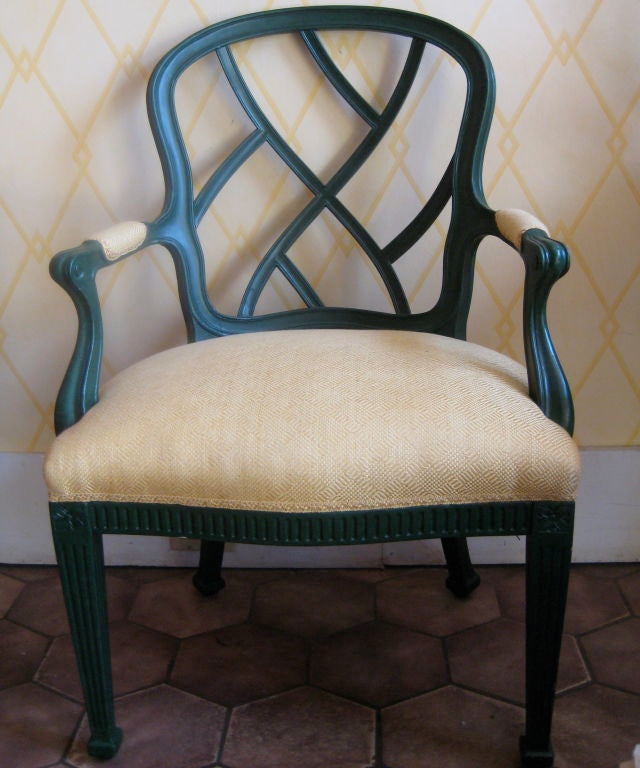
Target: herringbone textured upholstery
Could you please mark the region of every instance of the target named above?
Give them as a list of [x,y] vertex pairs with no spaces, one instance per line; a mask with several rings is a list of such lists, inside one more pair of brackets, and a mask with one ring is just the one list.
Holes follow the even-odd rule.
[[52,501],[95,500],[180,504],[273,511],[328,511],[383,508],[429,504],[521,500],[565,500],[574,498],[579,470],[578,452],[568,433],[546,418],[527,395],[525,369],[506,357],[476,345],[429,334],[396,331],[294,330],[224,337],[175,348],[151,357],[110,380],[99,403],[55,441],[44,465]]
[[89,239],[98,241],[102,246],[105,257],[111,261],[134,250],[144,242],[147,232],[147,227],[143,222],[127,221],[113,226],[92,235]]
[[502,235],[520,250],[522,241],[522,236],[528,229],[539,229],[549,235],[549,231],[545,224],[531,214],[521,210],[515,209],[504,209],[496,212],[496,223]]

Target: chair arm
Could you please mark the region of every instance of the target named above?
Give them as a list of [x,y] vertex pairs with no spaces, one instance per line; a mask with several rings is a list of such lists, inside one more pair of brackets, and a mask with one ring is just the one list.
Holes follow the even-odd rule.
[[115,261],[126,255],[130,255],[140,249],[146,240],[147,234],[147,225],[141,222],[128,221],[116,224],[91,236],[88,240],[97,242],[101,245],[105,258],[109,261]]
[[147,225],[137,222],[127,222],[114,226],[94,235],[79,246],[56,254],[50,262],[50,275],[71,297],[78,315],[78,333],[74,350],[56,400],[54,420],[57,434],[78,421],[86,411],[97,402],[102,359],[103,341],[102,317],[96,285],[96,275],[98,270],[132,254],[144,246],[147,236]]
[[531,214],[515,209],[505,209],[496,212],[495,221],[499,234],[519,251],[525,265],[525,276],[523,318],[523,335],[530,396],[547,416],[572,434],[574,423],[574,410],[569,386],[550,336],[546,310],[548,297],[553,284],[566,273],[569,267],[569,255],[565,246],[549,237],[549,232],[544,224]]
[[503,209],[496,211],[495,216],[496,225],[502,237],[510,243],[519,251],[521,251],[522,235],[530,229],[539,229],[547,235],[549,235],[549,231],[544,223],[531,214],[525,211],[517,209]]

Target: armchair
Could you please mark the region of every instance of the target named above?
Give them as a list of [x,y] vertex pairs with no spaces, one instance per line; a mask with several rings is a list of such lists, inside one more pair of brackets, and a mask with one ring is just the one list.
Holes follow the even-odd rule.
[[[568,270],[568,253],[535,217],[517,210],[492,211],[482,191],[482,161],[494,104],[493,72],[484,50],[467,35],[438,20],[405,11],[357,7],[306,7],[241,16],[201,30],[167,53],[152,73],[147,94],[149,117],[165,176],[165,204],[155,221],[117,224],[53,258],[50,274],[72,297],[79,319],[77,343],[56,403],[56,437],[45,462],[54,540],[91,730],[89,753],[107,759],[115,754],[122,738],[114,718],[101,540],[103,534],[181,536],[202,540],[200,566],[193,583],[208,595],[224,587],[220,572],[225,542],[316,546],[440,538],[449,570],[447,587],[463,599],[479,584],[469,558],[466,536],[527,536],[526,729],[520,745],[525,766],[553,766],[550,729],[570,560],[574,502],[579,473],[571,396],[547,328],[546,303],[552,285]],[[429,45],[445,50],[461,67],[467,80],[466,101],[453,156],[429,201],[394,238],[382,247],[338,196],[389,131],[418,76],[421,58]],[[349,158],[324,182],[291,148],[255,99],[234,58],[233,44],[253,37],[297,34],[317,67],[369,129]],[[219,311],[208,296],[198,224],[223,187],[255,152],[269,146],[310,193],[258,262],[235,316]],[[162,244],[172,255],[189,343],[135,363],[99,389],[103,330],[95,280],[97,272],[153,244]],[[212,52],[254,127],[196,192],[174,102],[175,82],[192,63]],[[486,235],[501,238],[518,251],[525,265],[523,328],[527,370],[505,356],[465,341],[477,247]],[[391,312],[327,305],[289,253],[320,213],[327,212],[358,242],[389,293]],[[324,48],[321,32],[346,29],[397,34],[411,41],[402,72],[385,107],[378,111],[356,91]],[[413,313],[394,265],[422,237],[451,200],[440,296],[431,310]],[[274,273],[280,272],[301,298],[301,308],[264,314],[255,312],[260,296]]]

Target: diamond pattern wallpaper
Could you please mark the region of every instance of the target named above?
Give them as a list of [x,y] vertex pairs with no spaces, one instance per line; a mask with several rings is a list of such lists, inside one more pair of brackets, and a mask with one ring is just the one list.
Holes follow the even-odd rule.
[[[51,442],[54,398],[73,346],[76,321],[70,300],[48,277],[48,262],[53,254],[120,220],[153,220],[162,204],[162,176],[145,114],[144,91],[152,66],[169,47],[203,26],[240,13],[286,6],[326,4],[301,0],[5,0],[0,5],[0,388],[0,451],[41,452]],[[466,30],[485,46],[497,72],[497,106],[485,163],[485,190],[491,207],[520,207],[535,213],[572,252],[572,269],[553,292],[549,310],[551,329],[575,395],[578,439],[582,446],[637,445],[640,441],[640,71],[640,2],[633,0],[389,0],[372,3],[432,14]],[[465,94],[462,75],[443,54],[426,56],[396,128],[339,196],[381,244],[387,243],[425,202],[445,167],[456,137],[446,131],[459,118]],[[264,40],[237,47],[238,63],[264,110],[320,178],[328,178],[363,135],[364,124],[335,96],[293,41],[281,50]],[[226,312],[236,310],[244,281],[289,214],[297,210],[310,193],[264,148],[241,169],[199,227],[207,259],[207,276],[214,304]],[[184,341],[172,263],[163,249],[153,248],[99,274],[106,335],[105,377],[149,354]],[[180,118],[197,185],[248,131],[248,121],[213,62],[205,59],[186,75],[177,92]],[[290,254],[326,303],[340,303],[353,294],[356,305],[389,310],[383,286],[354,241],[330,215],[319,217]],[[523,273],[517,254],[496,239],[486,239],[479,253],[469,338],[521,360],[520,321]],[[323,37],[331,55],[356,88],[375,106],[385,105],[406,54],[406,42],[377,34],[336,34]],[[436,297],[448,211],[397,266],[413,309],[427,309]],[[258,305],[259,312],[297,306],[298,300],[284,281],[273,280]],[[304,90],[289,71],[308,74]]]

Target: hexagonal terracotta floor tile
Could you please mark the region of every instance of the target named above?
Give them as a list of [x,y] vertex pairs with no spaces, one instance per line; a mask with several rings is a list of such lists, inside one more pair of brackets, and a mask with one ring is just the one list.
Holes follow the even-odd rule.
[[[614,578],[608,578],[598,575],[598,571],[591,572],[590,567],[574,566],[571,571],[564,628],[565,632],[573,634],[580,634],[604,625],[628,614]],[[525,621],[524,572],[514,571],[511,575],[496,582],[496,588],[503,616],[519,621]]]
[[[64,605],[60,580],[56,576],[27,584],[18,597],[8,614],[8,618],[53,637],[67,633],[69,629]],[[120,579],[107,576],[109,621],[118,621],[125,618],[135,593],[135,587]]]
[[57,576],[43,580],[36,581],[27,585],[10,611],[9,616],[18,622],[51,636],[61,635],[69,631],[62,595],[60,582]]
[[317,643],[313,650],[311,662],[311,683],[351,699],[375,706],[385,706],[439,687],[447,683],[447,672],[441,641],[400,627],[379,622],[373,622],[331,636]]
[[222,574],[227,583],[240,583],[249,585],[253,587],[269,582],[283,578],[287,578],[293,574],[301,572],[299,570],[268,568],[259,568],[237,569],[223,569]]
[[4,617],[24,587],[24,583],[6,575],[0,574],[0,618]]
[[90,756],[85,751],[90,732],[85,717],[66,759],[70,764],[79,768],[107,765],[111,768],[197,768],[214,763],[217,757],[225,718],[224,709],[212,703],[165,685],[161,685],[120,699],[116,702],[116,716],[118,724],[123,728],[124,738],[120,751],[108,763]]
[[618,579],[634,573],[640,573],[640,565],[631,563],[626,564],[610,563],[593,564],[576,566],[573,567],[583,569],[587,575],[594,578]]
[[53,577],[57,574],[57,566],[41,566],[19,565],[9,566],[11,565],[4,565],[0,567],[0,572],[7,575],[24,582],[36,581]]
[[597,682],[613,686],[633,693],[640,694],[640,618],[633,617],[596,631],[582,638],[581,642],[592,669]]
[[[524,703],[525,675],[525,633],[523,624],[504,619],[500,619],[485,625],[479,626],[453,636],[446,640],[452,679],[455,683],[520,703]],[[557,691],[563,691],[589,681],[588,674],[573,637],[566,634],[563,638],[557,686]]]
[[306,637],[322,636],[373,620],[374,614],[374,587],[368,583],[340,577],[328,572],[298,574],[259,586],[256,590],[252,621]]
[[[177,650],[177,641],[155,631],[126,622],[121,622],[110,625],[110,641],[115,695],[121,695],[164,682],[167,676],[168,670]],[[38,681],[79,700],[83,698],[72,645],[69,634],[55,639],[37,675]]]
[[194,587],[190,575],[167,578],[142,585],[129,616],[130,620],[172,635],[183,638],[235,624],[243,623],[248,617],[253,591],[249,585],[229,580],[226,587],[216,595],[209,597],[202,596]]
[[556,754],[555,767],[560,768],[602,768],[606,766],[617,766],[621,763],[630,760],[635,744],[639,741],[640,698],[635,696],[598,685],[592,685],[584,689],[559,697],[555,706],[553,737]]
[[0,765],[15,768],[39,768],[60,760],[82,711],[80,706],[66,700],[60,696],[30,683],[0,692]]
[[385,568],[341,568],[334,571],[335,574],[343,577],[371,583],[377,583],[397,575],[393,569]]
[[459,599],[451,594],[444,584],[444,571],[440,569],[424,569],[384,581],[377,585],[377,611],[380,619],[412,629],[441,637],[497,618],[500,612],[494,588],[488,584],[481,584],[467,599]]
[[234,768],[282,768],[286,766],[303,766],[310,768],[365,768],[371,765],[375,748],[375,711],[316,689],[304,687],[237,708],[232,713],[221,762]]
[[619,584],[625,597],[629,603],[634,614],[640,616],[640,572],[638,572],[620,579]]
[[519,621],[525,621],[525,574],[524,567],[495,567],[486,569],[480,567],[478,571],[484,581],[491,583],[495,587],[502,616]]
[[143,584],[174,576],[183,576],[193,572],[193,569],[181,568],[153,567],[135,566],[110,566],[107,570],[109,574],[133,583],[137,585]]
[[7,620],[0,620],[0,679],[0,689],[3,689],[29,682],[32,678],[44,656],[49,642],[45,637],[25,628],[18,626]]
[[523,729],[524,713],[520,708],[453,687],[448,687],[382,710],[383,756],[385,765],[401,768],[424,768],[428,766],[447,766],[453,768],[502,768],[519,765],[518,738]]
[[569,584],[569,588],[564,631],[573,634],[580,634],[605,625],[629,614],[616,583],[614,580],[591,577],[587,568],[576,567],[572,569]]
[[304,640],[269,628],[245,624],[219,630],[182,641],[171,677],[171,684],[227,706],[233,706],[281,692],[304,684],[306,680],[307,645]]

